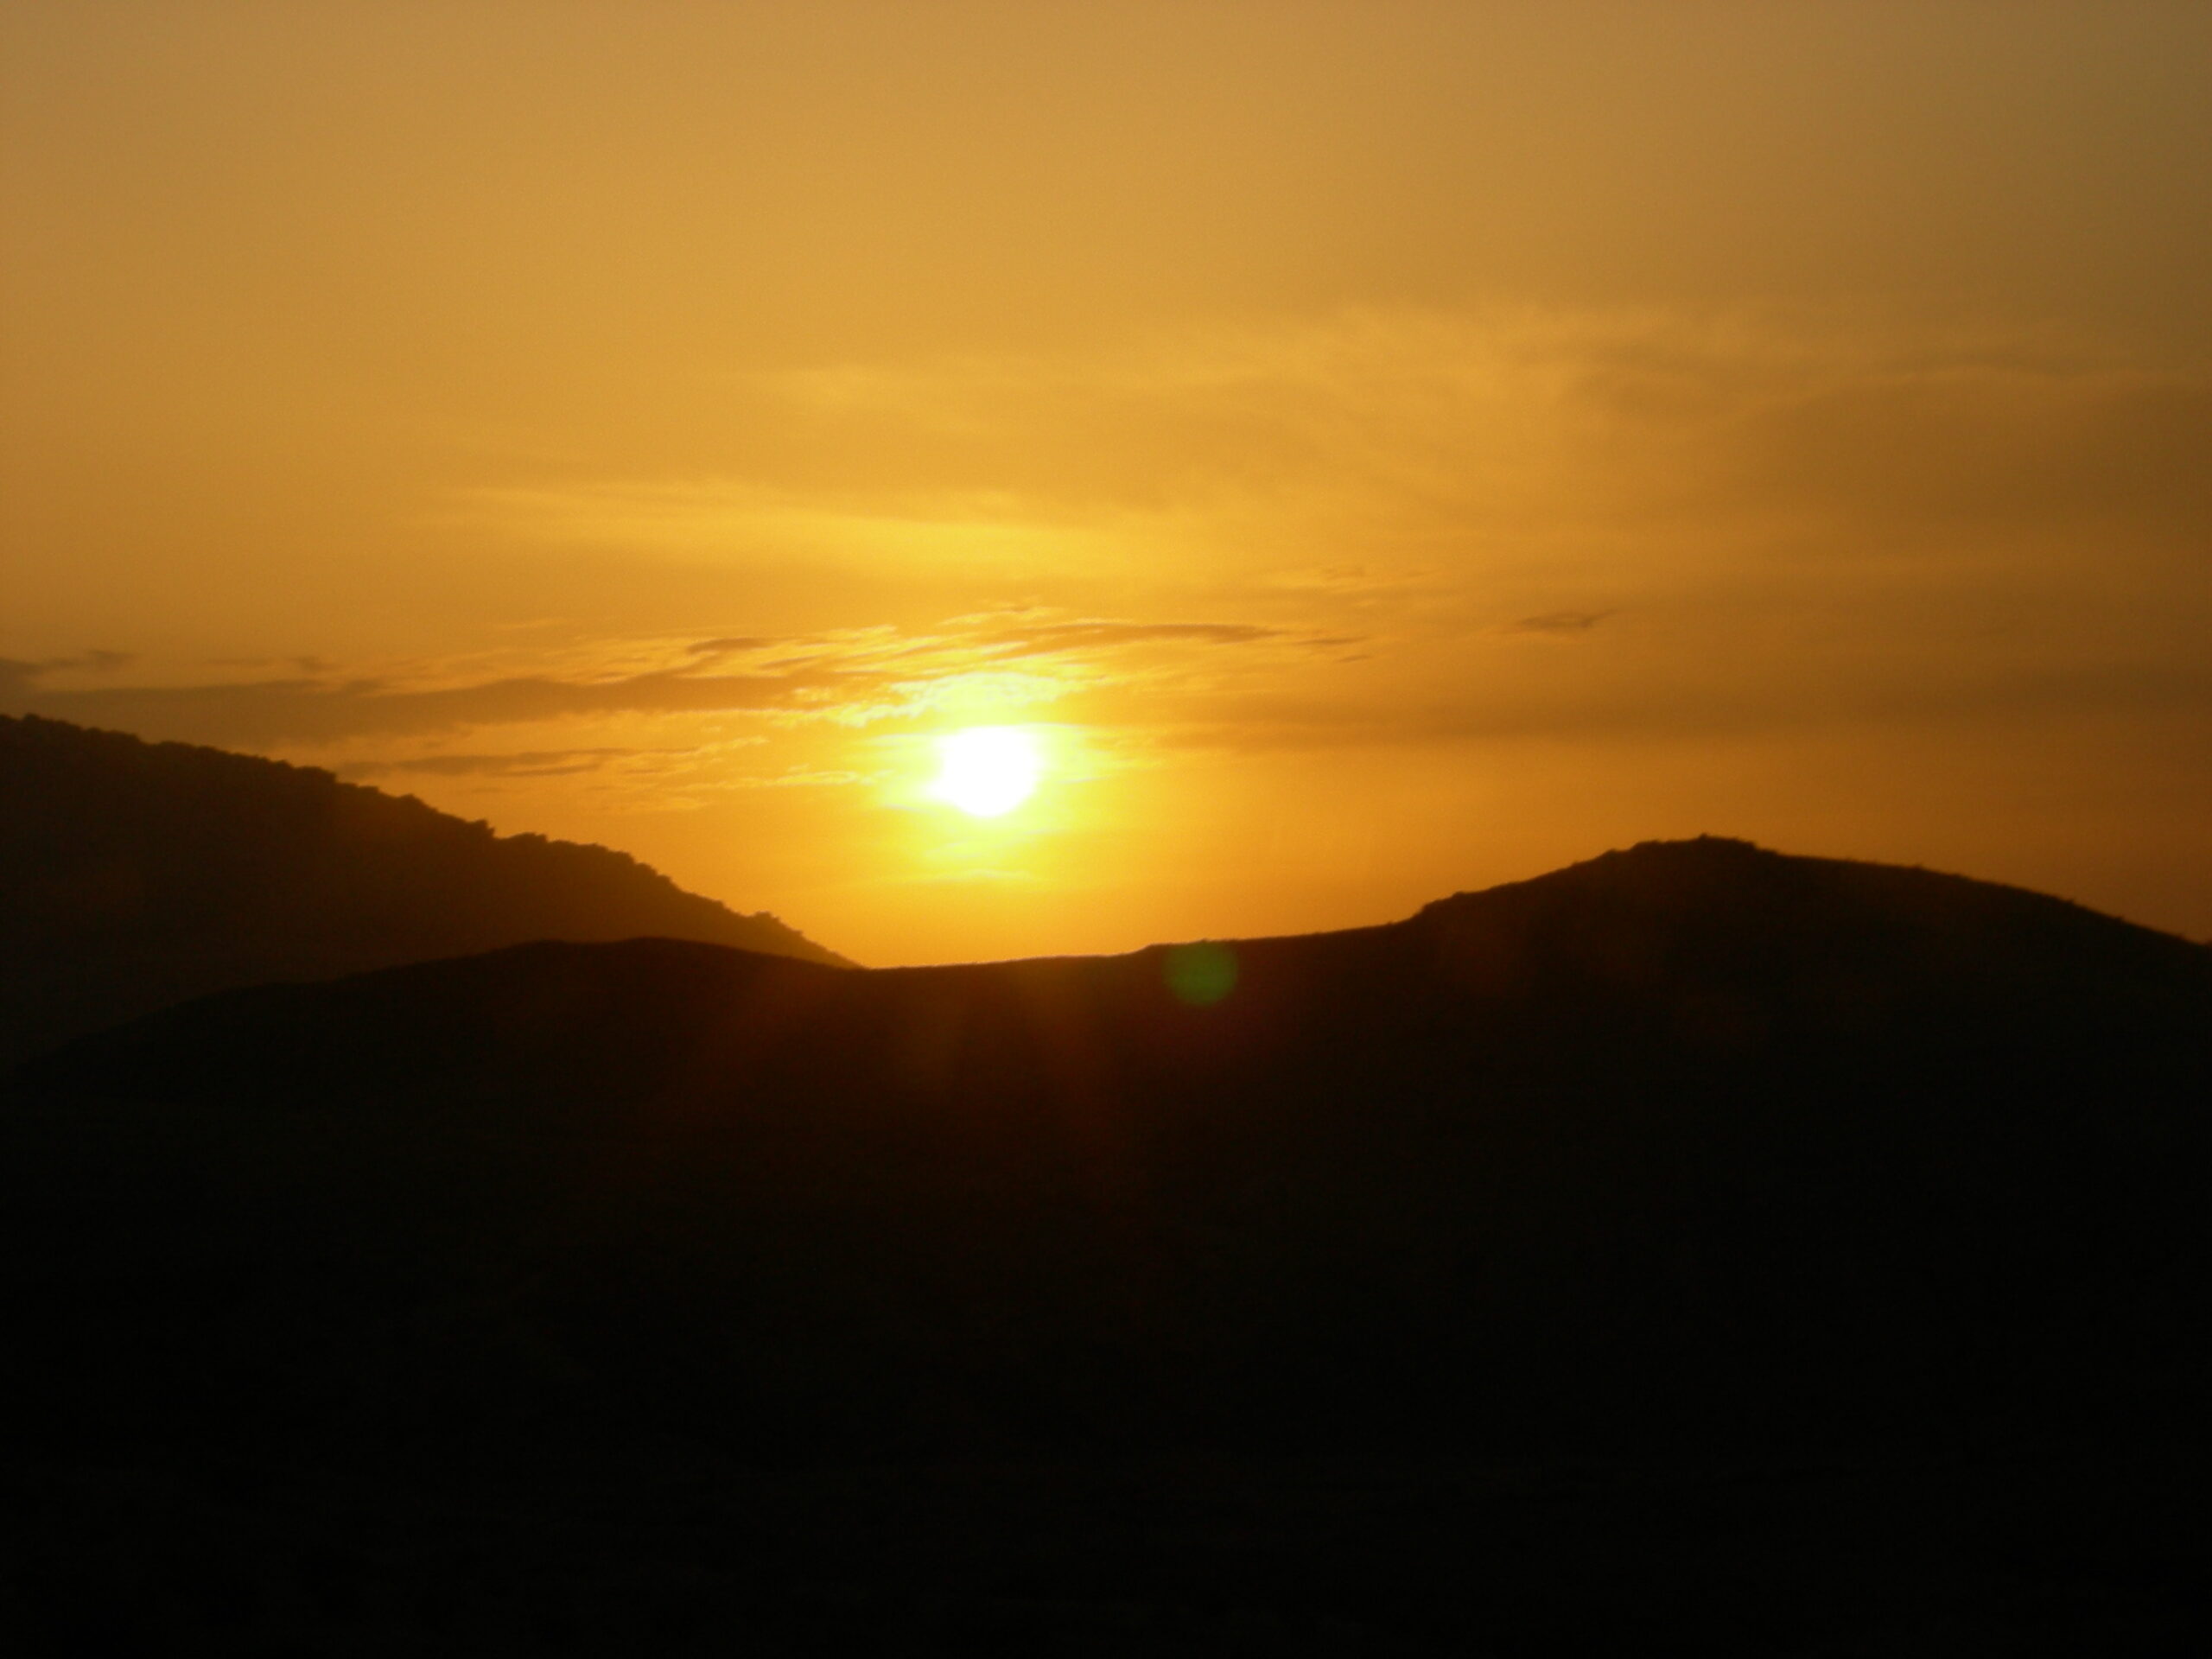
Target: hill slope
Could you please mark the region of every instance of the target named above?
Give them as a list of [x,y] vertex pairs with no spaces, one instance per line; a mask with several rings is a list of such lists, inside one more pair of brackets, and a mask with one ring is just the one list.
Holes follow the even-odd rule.
[[[1799,859],[1713,840],[1645,846],[1363,931],[1065,960],[855,973],[671,940],[520,948],[314,985],[256,988],[169,1011],[29,1067],[8,1152],[18,1331],[58,1330],[39,1351],[129,1354],[129,1365],[57,1361],[72,1411],[123,1389],[115,1421],[172,1421],[187,1398],[222,1416],[359,1422],[374,1412],[524,1415],[522,1402],[577,1389],[616,1418],[691,1425],[750,1445],[1116,1439],[1347,1447],[1378,1442],[1655,1446],[1684,1436],[1806,1443],[2126,1420],[2176,1408],[2205,1382],[2203,1180],[2212,1171],[2212,951],[2037,895],[1914,870]],[[378,1352],[374,1380],[340,1355]]]
[[528,835],[510,836],[321,772],[215,750],[140,740],[29,716],[0,718],[0,1065],[48,1044],[210,991],[266,981],[308,979],[487,950],[533,938],[608,940],[646,935],[692,938],[820,962],[841,960],[766,914],[744,916],[682,889],[621,853]]

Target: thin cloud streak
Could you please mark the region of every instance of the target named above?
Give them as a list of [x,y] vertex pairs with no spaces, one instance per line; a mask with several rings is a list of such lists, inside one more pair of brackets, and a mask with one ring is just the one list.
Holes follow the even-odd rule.
[[[851,725],[928,713],[943,688],[1022,666],[1032,700],[1049,700],[1071,690],[1174,675],[1174,667],[1137,662],[1136,653],[1189,655],[1256,647],[1303,651],[1342,642],[1266,626],[1224,623],[1154,623],[986,613],[957,620],[937,632],[912,636],[888,628],[784,640],[734,636],[665,648],[623,645],[608,654],[634,658],[641,650],[678,657],[680,665],[632,672],[509,676],[425,687],[395,683],[391,677],[288,678],[197,684],[47,687],[43,680],[84,660],[0,661],[0,696],[22,712],[245,747],[329,744],[367,737],[433,737],[497,727],[534,726],[615,715],[744,715]],[[380,766],[458,776],[492,772],[501,757],[431,755]],[[561,750],[506,758],[519,764],[615,750]],[[728,658],[749,655],[765,659],[754,671],[723,671]]]
[[587,749],[499,753],[432,754],[385,760],[358,761],[339,768],[339,775],[353,780],[399,774],[446,777],[537,778],[575,775],[601,771],[613,761],[634,755],[638,751],[619,748]]
[[1503,628],[1503,632],[1568,637],[1587,633],[1606,617],[1607,613],[1565,611],[1522,618]]

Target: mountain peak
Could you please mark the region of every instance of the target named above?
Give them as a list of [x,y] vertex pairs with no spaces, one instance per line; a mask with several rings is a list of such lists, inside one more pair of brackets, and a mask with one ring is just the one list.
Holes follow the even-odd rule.
[[318,769],[28,716],[0,718],[0,1062],[203,993],[262,982],[315,979],[547,938],[600,941],[652,935],[692,939],[846,968],[851,964],[764,912],[747,916],[683,888],[625,853],[528,834],[509,836]]

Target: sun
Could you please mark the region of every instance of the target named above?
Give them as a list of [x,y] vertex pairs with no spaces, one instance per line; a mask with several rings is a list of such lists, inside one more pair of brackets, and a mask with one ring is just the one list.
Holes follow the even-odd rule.
[[976,817],[997,817],[1023,803],[1033,792],[1044,766],[1036,741],[1029,732],[1012,727],[971,728],[938,739],[941,770],[928,792]]

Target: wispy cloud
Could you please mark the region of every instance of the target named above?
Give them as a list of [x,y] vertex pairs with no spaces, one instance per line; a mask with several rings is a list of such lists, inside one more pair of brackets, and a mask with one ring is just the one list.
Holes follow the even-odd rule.
[[2212,536],[2212,375],[2133,365],[2119,352],[2035,334],[1974,335],[1820,315],[1704,320],[1679,315],[1372,311],[1285,327],[1195,334],[1107,358],[948,359],[750,377],[733,391],[760,470],[717,478],[585,480],[473,493],[466,510],[524,541],[620,549],[624,556],[703,561],[753,581],[830,585],[946,613],[1025,592],[1066,613],[1174,617],[1204,610],[1251,626],[1319,631],[1355,618],[1363,634],[1450,627],[1469,641],[1534,618],[1605,614],[1733,587],[1813,610],[1893,580],[1905,594],[1941,569],[1971,569],[1985,591],[2007,570],[2063,567],[2078,585],[2132,562],[2143,585],[2178,584],[2180,550]]
[[[755,378],[749,386],[765,410],[804,411],[825,437],[814,468],[776,491],[748,480],[691,486],[724,508],[824,513],[1099,528],[1121,515],[1224,508],[1254,497],[1420,515],[1570,523],[1668,505],[1734,514],[1813,504],[1850,518],[1948,513],[2131,514],[2207,522],[2212,485],[2198,461],[2212,433],[2212,382],[2199,375],[2142,370],[2098,347],[2030,334],[1974,336],[1811,315],[1720,320],[1677,315],[1370,311],[1287,327],[1195,334],[1109,359],[955,360]],[[1346,571],[1348,551],[1341,547],[1320,568]]]
[[[2212,378],[2135,367],[2117,353],[2035,336],[1970,338],[1827,320],[1370,312],[1292,327],[1195,335],[1112,358],[938,360],[750,378],[734,392],[756,471],[720,477],[572,480],[472,492],[460,510],[517,539],[709,563],[747,596],[788,578],[812,615],[901,616],[901,624],[747,631],[778,609],[766,601],[723,612],[740,626],[513,651],[497,663],[296,666],[258,678],[132,683],[105,658],[0,664],[0,696],[62,717],[249,747],[374,741],[456,776],[493,777],[491,730],[549,766],[622,741],[597,728],[626,720],[817,734],[967,717],[1078,719],[1157,745],[1275,746],[1895,722],[2156,708],[2199,719],[2212,501]],[[800,760],[763,753],[747,776],[840,774],[819,741]]]
[[[1122,683],[1175,680],[1194,657],[1255,649],[1295,654],[1343,643],[1343,639],[1253,624],[1084,618],[1038,609],[960,616],[927,632],[873,627],[781,639],[731,635],[702,641],[607,641],[558,672],[480,676],[425,664],[416,674],[270,678],[175,684],[52,686],[47,681],[81,659],[0,663],[0,694],[17,708],[86,723],[251,747],[331,744],[365,737],[440,738],[498,728],[543,728],[611,716],[754,715],[777,722],[865,725],[888,719],[928,717],[952,693],[985,689],[999,701],[1044,705],[1073,691]],[[597,770],[621,749],[564,748],[498,753],[431,753],[361,762],[387,771],[465,777]],[[625,672],[605,661],[632,664],[643,657],[660,663]]]
[[696,713],[783,708],[832,686],[834,675],[732,676],[665,671],[594,680],[530,676],[421,690],[377,679],[293,678],[178,685],[17,690],[13,699],[31,710],[86,723],[250,746],[330,742],[365,734],[419,735],[618,713]]
[[610,763],[636,753],[627,749],[602,747],[573,750],[520,752],[505,753],[435,753],[395,759],[358,761],[339,768],[340,776],[355,779],[406,774],[441,777],[524,777],[569,776],[601,770]]
[[74,677],[110,674],[128,666],[136,659],[130,652],[95,649],[72,655],[30,660],[0,658],[0,696],[17,696],[56,677]]

